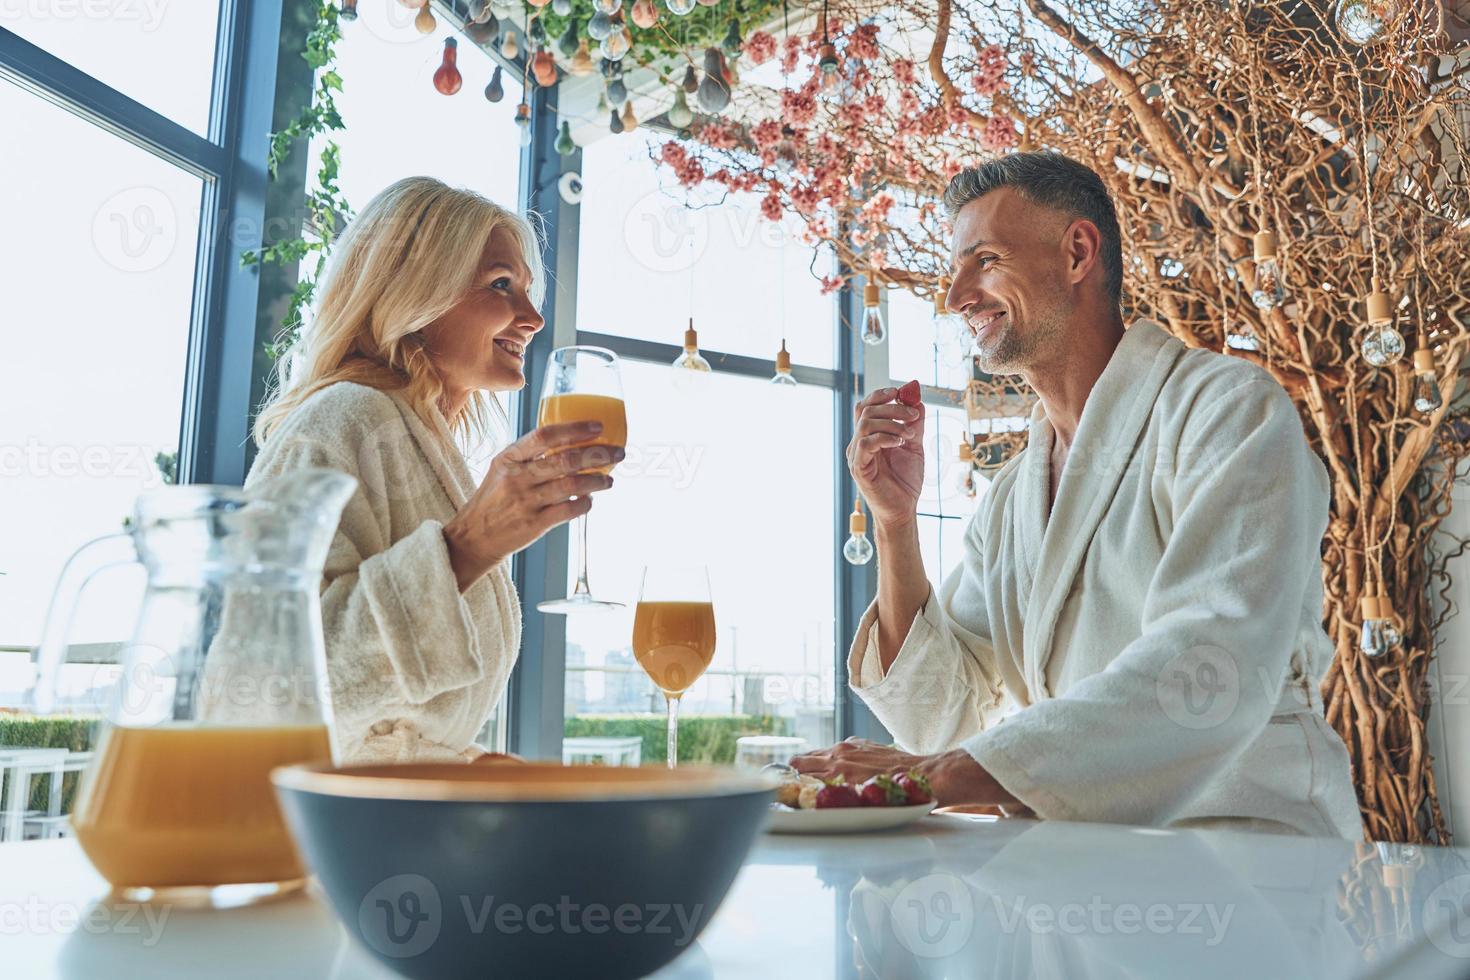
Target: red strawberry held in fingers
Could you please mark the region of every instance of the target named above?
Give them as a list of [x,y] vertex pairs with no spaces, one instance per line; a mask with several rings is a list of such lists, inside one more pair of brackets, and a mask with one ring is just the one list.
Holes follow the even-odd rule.
[[817,792],[814,806],[818,809],[850,807],[857,807],[861,805],[860,797],[855,789],[839,779],[829,783]]
[[915,408],[921,406],[922,400],[920,385],[917,380],[911,380],[903,385],[898,389],[897,398],[904,405]]
[[857,787],[862,806],[889,806],[902,805],[907,802],[907,794],[888,774],[877,774]]
[[899,774],[895,779],[895,783],[906,793],[906,805],[917,805],[932,802],[934,798],[931,785],[924,775],[910,771]]

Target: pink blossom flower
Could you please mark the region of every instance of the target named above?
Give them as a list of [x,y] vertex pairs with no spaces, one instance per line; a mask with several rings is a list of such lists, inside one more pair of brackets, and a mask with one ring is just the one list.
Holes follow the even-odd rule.
[[988,96],[993,95],[1007,86],[1004,76],[1006,65],[1006,56],[1003,48],[996,44],[989,44],[980,48],[977,53],[977,67],[972,83],[977,93]]
[[947,115],[950,126],[961,127],[968,125],[970,120],[968,110],[958,99],[954,99],[947,107]]
[[772,222],[780,222],[782,215],[782,207],[779,193],[774,190],[761,201],[761,212],[763,217]]
[[798,36],[786,36],[781,57],[781,63],[782,71],[788,74],[795,71],[803,48],[803,42]]
[[909,157],[905,163],[904,169],[905,179],[912,183],[916,183],[920,181],[924,175],[924,170],[916,157]]
[[821,280],[820,287],[820,293],[827,296],[842,287],[843,281],[840,277],[823,276]]
[[762,150],[775,145],[781,138],[781,128],[779,123],[774,120],[763,120],[750,129],[750,135],[757,149]]
[[733,177],[727,168],[721,168],[708,175],[707,180],[724,185],[728,185]]
[[699,184],[704,178],[704,171],[701,163],[697,158],[689,157],[678,168],[678,179],[683,186],[693,186]]
[[878,25],[869,23],[856,26],[849,37],[846,52],[849,56],[866,61],[876,60],[879,56],[879,49],[877,41],[878,33]]
[[867,97],[864,102],[864,109],[870,115],[876,117],[885,116],[887,107],[886,103],[882,95],[876,93]]
[[1017,136],[1013,122],[1007,115],[995,114],[988,119],[981,132],[979,141],[983,149],[993,152],[997,152],[1014,147],[1017,142]]
[[777,158],[777,151],[775,147],[768,146],[760,151],[759,156],[760,162],[762,167],[769,168],[775,165]]
[[794,91],[787,89],[781,92],[782,114],[785,121],[794,124],[805,124],[811,122],[816,115],[817,105],[815,97],[803,91]]
[[895,80],[902,85],[915,85],[915,63],[909,59],[900,58],[892,62],[891,69]]
[[912,90],[904,89],[899,94],[899,110],[901,118],[917,125],[917,117],[920,111],[920,104],[917,96]]
[[[963,169],[963,164],[958,160],[947,156],[943,158],[941,168],[942,172],[947,179],[951,179]],[[934,208],[932,202],[927,202],[923,207],[932,212]]]
[[760,65],[770,60],[776,55],[777,45],[774,37],[767,32],[758,30],[752,33],[744,42],[743,51],[753,65]]
[[816,208],[819,202],[819,196],[815,187],[810,185],[799,185],[792,188],[790,195],[792,204],[796,211],[804,215],[811,214]]
[[737,138],[732,128],[720,121],[715,120],[709,122],[702,126],[697,134],[697,138],[702,142],[715,149],[730,149],[737,145]]

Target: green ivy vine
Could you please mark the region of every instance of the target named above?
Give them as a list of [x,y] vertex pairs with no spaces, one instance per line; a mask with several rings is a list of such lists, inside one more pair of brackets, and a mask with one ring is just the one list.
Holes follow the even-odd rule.
[[[326,138],[316,173],[305,193],[306,214],[301,233],[275,241],[259,251],[247,250],[241,254],[242,265],[249,266],[265,263],[305,263],[312,255],[316,256],[309,271],[303,271],[292,292],[278,335],[265,347],[273,359],[280,356],[299,336],[303,312],[312,300],[331,247],[341,229],[353,214],[339,187],[340,149],[334,139]],[[343,122],[335,104],[335,97],[342,89],[342,78],[333,68],[336,44],[341,40],[338,0],[318,0],[314,27],[308,32],[301,56],[316,72],[311,101],[286,127],[272,134],[268,157],[269,176],[274,180],[282,163],[298,142],[344,129]]]

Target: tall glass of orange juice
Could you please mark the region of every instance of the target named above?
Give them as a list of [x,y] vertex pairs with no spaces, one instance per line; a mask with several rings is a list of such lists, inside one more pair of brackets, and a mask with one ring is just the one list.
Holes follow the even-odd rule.
[[[617,356],[604,348],[574,346],[555,349],[551,355],[539,405],[538,425],[596,421],[602,423],[602,431],[596,439],[577,445],[606,448],[608,453],[606,465],[594,467],[605,474],[613,468],[611,451],[626,446],[627,424]],[[588,581],[587,514],[581,514],[576,520],[576,537],[579,543],[579,574],[572,594],[562,599],[542,601],[537,607],[541,612],[566,613],[596,609],[622,608],[622,604],[593,598]]]
[[633,649],[636,659],[665,696],[668,710],[667,733],[667,761],[670,769],[677,766],[678,706],[683,695],[708,668],[716,648],[716,628],[707,570],[702,566],[681,568],[675,567],[651,566],[645,569],[633,626]]
[[[77,841],[104,878],[124,897],[186,905],[235,905],[276,895],[299,886],[307,876],[283,820],[269,776],[274,767],[333,758],[319,595],[323,565],[342,509],[355,491],[356,479],[333,470],[297,470],[252,487],[173,486],[138,498],[129,531],[87,545],[64,566],[39,649],[40,675],[31,706],[41,715],[97,717],[92,763],[83,775],[71,819]],[[102,547],[119,551],[115,564],[142,563],[148,583],[131,639],[119,645],[117,677],[98,704],[61,703],[57,693],[73,685],[80,666],[65,664],[71,612]]]

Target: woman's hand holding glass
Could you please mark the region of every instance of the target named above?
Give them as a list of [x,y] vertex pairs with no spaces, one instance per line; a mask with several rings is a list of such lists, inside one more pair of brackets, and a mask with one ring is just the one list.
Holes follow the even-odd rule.
[[479,487],[456,516],[444,525],[444,536],[461,593],[501,561],[530,545],[552,528],[587,513],[592,503],[590,494],[610,488],[614,480],[597,469],[610,467],[623,459],[624,449],[599,445],[566,448],[599,436],[602,426],[595,421],[540,426],[496,455]]

